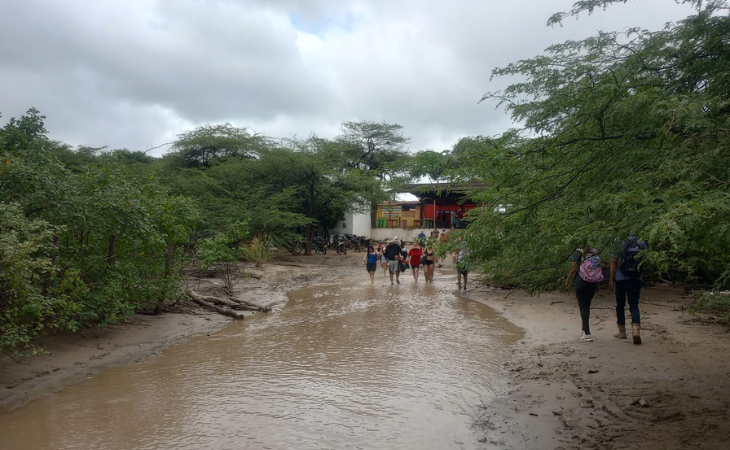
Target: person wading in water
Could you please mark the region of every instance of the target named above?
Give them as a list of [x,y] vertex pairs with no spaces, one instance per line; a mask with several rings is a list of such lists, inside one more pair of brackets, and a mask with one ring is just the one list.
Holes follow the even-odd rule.
[[435,264],[437,260],[435,254],[435,250],[433,249],[428,245],[423,249],[422,263],[424,267],[424,277],[427,283],[432,283],[434,274]]
[[419,281],[418,280],[421,259],[423,252],[418,242],[416,242],[412,248],[408,252],[408,263],[410,264],[415,282]]
[[371,281],[371,283],[374,283],[374,276],[377,269],[377,262],[381,255],[376,251],[372,245],[369,246],[366,254],[363,259],[363,264],[365,265]]
[[384,255],[388,262],[389,273],[391,284],[393,286],[393,277],[395,274],[395,280],[397,284],[401,284],[399,280],[400,269],[399,265],[402,259],[402,249],[396,236],[393,242],[392,242],[386,247]]

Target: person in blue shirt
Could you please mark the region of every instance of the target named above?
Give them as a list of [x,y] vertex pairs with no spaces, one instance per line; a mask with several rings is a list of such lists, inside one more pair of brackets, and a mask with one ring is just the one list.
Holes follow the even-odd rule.
[[374,283],[374,276],[377,269],[377,263],[381,256],[381,253],[377,252],[371,244],[368,248],[367,252],[363,259],[363,265],[365,265],[371,281],[371,283]]
[[418,243],[420,247],[424,247],[426,243],[426,239],[427,237],[423,230],[421,230],[418,236]]
[[625,322],[625,308],[627,299],[631,316],[632,326],[632,336],[634,344],[641,344],[640,330],[641,326],[639,303],[642,285],[641,264],[641,251],[649,249],[647,243],[630,233],[626,240],[622,241],[620,248],[616,246],[612,255],[610,270],[609,288],[615,290],[616,302],[616,312],[618,331],[613,337],[623,339],[627,338]]

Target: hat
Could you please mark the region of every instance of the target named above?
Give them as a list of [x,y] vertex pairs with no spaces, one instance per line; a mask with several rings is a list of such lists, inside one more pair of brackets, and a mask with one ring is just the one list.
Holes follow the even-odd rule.
[[397,240],[398,238],[397,234],[394,238],[394,240]]

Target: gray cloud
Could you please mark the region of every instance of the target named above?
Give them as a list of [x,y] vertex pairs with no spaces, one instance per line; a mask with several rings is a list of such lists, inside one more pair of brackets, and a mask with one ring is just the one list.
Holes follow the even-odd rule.
[[539,54],[549,44],[585,37],[599,29],[614,30],[636,25],[657,29],[666,21],[679,19],[692,12],[689,8],[666,0],[632,1],[554,29],[544,26],[551,13],[570,8],[572,0],[520,1],[477,0],[449,2],[434,1],[247,0],[167,1],[4,0],[0,22],[0,111],[5,119],[20,114],[33,105],[47,115],[51,137],[70,143],[144,149],[172,140],[177,133],[204,123],[230,122],[274,136],[309,135],[335,136],[345,120],[387,121],[403,124],[413,141],[411,150],[449,148],[461,136],[499,133],[510,126],[509,118],[491,104],[476,103],[484,92],[502,87],[510,80],[488,81],[492,68]]

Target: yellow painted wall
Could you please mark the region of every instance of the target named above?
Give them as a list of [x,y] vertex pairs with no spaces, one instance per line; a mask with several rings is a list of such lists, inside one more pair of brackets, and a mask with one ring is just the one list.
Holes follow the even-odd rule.
[[[400,228],[409,228],[414,226],[414,221],[421,220],[421,205],[413,205],[416,207],[412,210],[408,211],[402,211],[402,204],[397,204],[385,205],[387,213],[387,217],[391,219],[400,219]],[[383,205],[379,205],[376,213],[376,217],[380,218],[384,217],[384,212]],[[397,208],[401,208],[399,212]],[[392,211],[393,208],[397,211]]]

